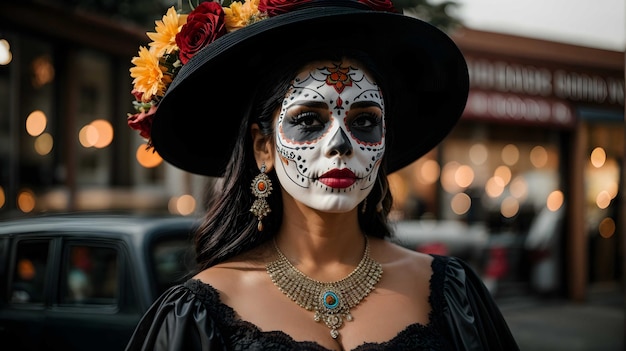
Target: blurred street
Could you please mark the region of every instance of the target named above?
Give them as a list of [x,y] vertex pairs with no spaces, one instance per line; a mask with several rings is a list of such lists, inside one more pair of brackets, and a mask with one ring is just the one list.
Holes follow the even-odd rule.
[[587,302],[579,303],[558,298],[552,299],[544,299],[534,296],[519,296],[496,299],[522,351],[609,351],[626,350],[624,338],[625,330],[624,292],[614,285],[590,288]]

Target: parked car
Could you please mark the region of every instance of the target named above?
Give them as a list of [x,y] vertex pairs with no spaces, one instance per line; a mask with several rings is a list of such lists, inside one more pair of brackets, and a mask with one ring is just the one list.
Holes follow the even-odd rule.
[[428,253],[456,256],[465,260],[469,263],[477,266],[481,263],[481,258],[488,243],[489,235],[487,228],[481,224],[468,224],[460,221],[452,220],[399,220],[391,223],[393,234],[392,240],[400,245],[413,250]]
[[96,214],[64,214],[0,221],[0,338],[3,350],[7,345],[12,350],[123,350],[141,316],[159,295],[170,286],[187,278],[194,261],[190,235],[197,223],[195,218],[178,217]]

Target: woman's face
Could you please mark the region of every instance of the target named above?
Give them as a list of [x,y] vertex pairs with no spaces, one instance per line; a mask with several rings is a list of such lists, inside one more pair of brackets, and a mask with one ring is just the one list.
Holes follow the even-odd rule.
[[329,212],[345,212],[353,209],[366,198],[375,182],[378,170],[385,148],[384,100],[378,86],[371,77],[358,63],[348,60],[342,62],[322,61],[306,66],[293,80],[290,89],[282,103],[276,123],[276,172],[282,187],[296,200],[314,209]]

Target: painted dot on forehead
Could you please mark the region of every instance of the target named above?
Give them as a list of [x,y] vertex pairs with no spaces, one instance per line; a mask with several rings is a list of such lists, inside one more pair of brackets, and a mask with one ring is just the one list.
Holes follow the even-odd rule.
[[[342,110],[344,110],[343,104],[344,102],[342,98],[340,97],[338,97],[336,101],[336,105],[335,105],[334,109],[337,110],[337,114],[340,115],[342,114]],[[332,99],[331,101],[331,105],[333,103]]]

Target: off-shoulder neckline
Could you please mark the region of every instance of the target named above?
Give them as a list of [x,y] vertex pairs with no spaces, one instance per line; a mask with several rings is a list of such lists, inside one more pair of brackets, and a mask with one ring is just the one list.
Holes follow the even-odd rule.
[[[279,340],[287,344],[310,350],[327,351],[333,351],[313,341],[298,341],[288,334],[279,330],[264,331],[253,323],[239,318],[233,308],[221,301],[219,291],[209,284],[193,278],[185,282],[184,286],[201,299],[209,302],[208,307],[220,315],[225,326],[231,328],[244,328],[257,337],[270,339],[275,341]],[[431,263],[432,274],[429,280],[429,288],[430,292],[428,300],[431,308],[429,313],[427,325],[418,322],[408,325],[391,339],[383,342],[365,342],[351,351],[362,351],[374,348],[386,348],[403,341],[407,337],[416,333],[427,333],[435,329],[435,325],[441,322],[444,301],[443,292],[444,276],[446,261],[439,256],[432,255],[433,259]]]

